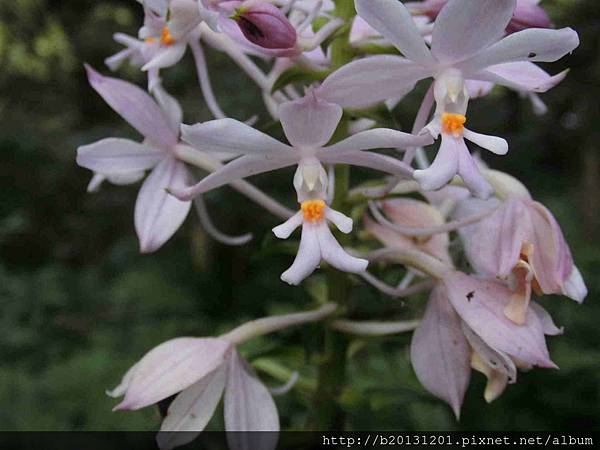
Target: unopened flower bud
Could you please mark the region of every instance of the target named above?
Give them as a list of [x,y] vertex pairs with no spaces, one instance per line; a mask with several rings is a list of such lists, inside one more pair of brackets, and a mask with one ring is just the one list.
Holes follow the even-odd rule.
[[551,28],[552,26],[551,20],[546,11],[535,2],[531,0],[520,0],[518,2],[512,18],[506,30],[509,34],[529,28]]
[[243,6],[237,9],[235,13],[231,18],[237,22],[240,29],[246,38],[251,42],[261,47],[269,49],[286,49],[294,47],[297,41],[297,34],[295,29],[284,14],[274,5],[267,3],[254,3],[250,6]]

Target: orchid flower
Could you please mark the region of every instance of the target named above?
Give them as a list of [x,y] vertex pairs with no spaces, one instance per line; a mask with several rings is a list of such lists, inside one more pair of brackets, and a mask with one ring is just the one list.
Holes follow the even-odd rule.
[[494,182],[503,193],[503,199],[494,198],[484,201],[473,199],[465,199],[460,202],[454,214],[458,219],[496,204],[497,209],[494,213],[480,222],[462,228],[459,232],[463,242],[467,258],[474,269],[482,275],[506,280],[513,291],[512,301],[507,305],[505,315],[519,325],[525,321],[532,290],[538,294],[563,294],[581,303],[587,294],[587,290],[578,268],[574,265],[571,253],[559,226],[551,212],[540,203],[533,200],[524,186],[512,177],[499,172],[489,171],[490,175]]
[[351,256],[345,252],[333,235],[329,228],[328,222],[332,222],[342,233],[347,234],[351,232],[353,227],[352,219],[329,207],[326,202],[328,185],[327,174],[322,166],[318,163],[312,168],[298,167],[294,183],[301,206],[300,211],[284,223],[274,228],[273,232],[279,239],[287,239],[298,227],[302,225],[302,232],[300,244],[295,260],[291,267],[280,276],[282,280],[292,285],[298,285],[316,269],[323,260],[339,270],[351,273],[360,273],[366,270],[369,261]]
[[143,2],[145,15],[144,24],[138,34],[139,40],[119,32],[115,36],[115,40],[124,45],[125,49],[110,57],[105,61],[111,70],[116,70],[127,58],[135,65],[141,65],[143,71],[149,71],[149,83],[151,90],[158,80],[158,70],[175,65],[183,56],[186,50],[188,42],[195,37],[193,33],[200,21],[196,0],[157,0],[159,1]]
[[[237,350],[236,346],[250,339],[293,326],[322,320],[336,310],[335,304],[327,304],[314,311],[264,318],[249,322],[219,337],[205,338],[181,337],[164,342],[150,351],[127,371],[119,385],[107,394],[112,397],[125,397],[113,410],[136,410],[152,405],[176,395],[169,407],[157,437],[160,448],[166,450],[186,444],[196,438],[204,429],[212,417],[221,398],[224,397],[225,431],[263,431],[278,432],[280,428],[277,409],[271,394]],[[267,450],[276,448],[278,433],[228,433],[227,438],[231,449],[256,448]]]
[[465,138],[495,153],[504,154],[509,148],[503,139],[478,134],[464,128],[469,97],[465,85],[466,80],[487,81],[524,91],[545,92],[564,78],[565,72],[552,77],[532,62],[554,62],[575,49],[579,43],[577,33],[568,27],[560,30],[528,29],[504,37],[505,30],[515,11],[516,0],[449,0],[437,17],[433,28],[431,48],[426,45],[407,8],[401,2],[386,0],[354,0],[358,14],[402,52],[404,57],[385,55],[369,57],[346,65],[328,77],[319,89],[319,96],[348,108],[362,108],[409,93],[419,80],[433,77],[435,98],[437,105],[434,120],[427,129],[436,137],[442,132],[442,144],[434,165],[426,171],[415,171],[415,178],[428,190],[440,188],[456,174],[460,174],[473,192],[482,197],[490,196],[491,190],[474,163],[464,142]]
[[458,419],[465,392],[469,384],[471,367],[483,373],[489,378],[484,395],[486,401],[491,402],[500,395],[508,383],[516,382],[517,368],[526,369],[536,366],[547,368],[558,368],[550,359],[544,335],[556,335],[563,332],[554,325],[548,313],[540,305],[532,304],[522,325],[518,325],[504,317],[504,310],[511,301],[512,292],[505,286],[494,281],[483,280],[457,272],[449,271],[432,292],[423,319],[413,335],[410,352],[413,367],[420,382],[430,393],[449,403]]
[[187,216],[191,206],[191,202],[178,200],[169,195],[164,189],[170,186],[185,186],[191,177],[184,163],[177,160],[174,151],[179,142],[179,129],[182,113],[178,104],[160,88],[157,93],[163,108],[147,93],[133,84],[113,78],[105,77],[86,65],[89,83],[114,110],[145,137],[142,144],[127,139],[109,138],[78,148],[77,163],[112,181],[116,179],[135,182],[141,178],[147,170],[152,170],[140,189],[135,208],[135,226],[142,252],[147,253],[156,251],[176,232]]
[[389,129],[376,129],[364,131],[325,148],[342,118],[342,109],[317,97],[313,91],[306,96],[295,101],[282,104],[279,111],[284,132],[292,146],[284,144],[238,121],[230,119],[216,120],[190,126],[182,125],[182,138],[193,147],[208,153],[243,154],[195,185],[184,189],[174,185],[169,192],[183,200],[189,200],[200,194],[242,178],[298,164],[297,176],[313,190],[319,180],[319,168],[321,164],[348,164],[371,168],[401,176],[410,176],[411,171],[409,167],[392,157],[363,151],[363,150],[424,145],[432,141],[430,136],[416,136]]

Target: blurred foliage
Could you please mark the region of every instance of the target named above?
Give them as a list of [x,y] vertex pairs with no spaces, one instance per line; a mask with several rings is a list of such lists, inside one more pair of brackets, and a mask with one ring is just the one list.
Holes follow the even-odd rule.
[[[0,2],[0,137],[2,201],[0,207],[0,419],[1,430],[155,430],[159,416],[151,407],[137,413],[110,413],[115,401],[104,394],[136,359],[156,344],[178,335],[215,335],[254,317],[303,309],[324,291],[321,276],[312,278],[306,291],[284,285],[278,278],[291,259],[274,248],[275,241],[268,231],[276,221],[227,188],[207,196],[216,220],[227,232],[255,232],[255,241],[241,248],[225,248],[206,237],[192,216],[171,243],[154,255],[139,255],[133,228],[135,189],[109,186],[93,196],[84,193],[90,174],[74,164],[76,146],[109,136],[135,136],[86,84],[81,64],[85,61],[100,69],[104,58],[120,49],[110,38],[117,30],[134,34],[141,18],[138,4],[132,0],[17,0]],[[582,307],[562,298],[544,298],[543,303],[566,330],[565,336],[549,339],[552,354],[561,371],[535,370],[526,374],[490,407],[482,400],[484,377],[474,373],[461,420],[457,424],[448,407],[421,389],[408,362],[408,335],[380,340],[355,340],[350,348],[349,385],[341,398],[347,412],[347,429],[468,430],[521,430],[598,429],[600,373],[598,335],[600,279],[598,115],[600,86],[599,38],[600,3],[589,0],[545,1],[557,25],[571,25],[581,33],[582,45],[572,56],[551,67],[553,73],[567,66],[573,68],[566,82],[543,97],[551,107],[547,116],[535,117],[528,102],[505,90],[496,90],[491,97],[472,103],[473,128],[506,136],[513,147],[509,157],[489,159],[492,164],[521,178],[559,218],[591,293]],[[302,429],[307,419],[316,354],[321,338],[318,326],[309,326],[248,343],[241,349],[258,367],[269,385],[282,383],[269,376],[299,370],[303,381],[291,394],[277,399],[284,428]],[[207,52],[217,94],[226,112],[241,120],[257,114],[265,118],[260,96],[250,82],[222,54]],[[165,72],[166,87],[183,102],[187,123],[208,119],[189,56],[180,65]],[[384,298],[369,287],[357,284],[351,295],[359,317],[372,317],[373,312],[400,318],[417,318],[425,299],[415,299],[406,304]],[[287,186],[290,173],[284,171],[274,177],[258,177],[257,184],[290,203],[293,192],[272,189],[273,184]],[[401,104],[394,117],[405,130],[409,127],[419,99],[418,92]],[[118,75],[142,84],[142,75],[127,67]],[[210,427],[221,427],[217,414]]]

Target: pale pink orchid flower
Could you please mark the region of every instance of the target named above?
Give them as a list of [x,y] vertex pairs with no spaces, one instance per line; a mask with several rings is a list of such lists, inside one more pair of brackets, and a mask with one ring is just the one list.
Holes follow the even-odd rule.
[[227,184],[235,180],[295,165],[299,166],[298,176],[306,178],[306,182],[313,189],[318,178],[320,164],[347,164],[365,167],[409,178],[413,172],[410,167],[394,158],[364,150],[425,145],[432,142],[432,137],[424,135],[417,136],[389,129],[371,129],[354,135],[333,145],[327,146],[342,117],[342,108],[319,98],[311,91],[304,98],[280,105],[279,113],[284,132],[292,146],[285,144],[241,122],[231,119],[214,120],[190,126],[182,125],[182,139],[193,147],[209,153],[243,155],[211,174],[195,185],[185,188],[174,186],[170,189],[170,193],[183,200],[189,200],[198,195]]
[[144,24],[138,34],[138,39],[122,33],[115,34],[114,39],[127,48],[106,59],[105,62],[112,71],[116,70],[124,61],[129,60],[134,66],[141,66],[142,70],[149,72],[149,82],[151,89],[158,81],[158,70],[173,66],[184,56],[187,46],[190,40],[197,37],[193,33],[201,21],[196,0],[155,0],[141,2],[144,6],[145,17]]
[[[112,397],[125,397],[113,410],[137,410],[157,403],[176,394],[169,408],[156,438],[161,450],[168,450],[192,441],[202,432],[212,417],[222,397],[224,398],[225,431],[265,431],[276,432],[280,429],[278,413],[272,395],[228,339],[222,338],[198,338],[184,337],[168,341],[151,350],[127,372],[119,385],[113,390],[106,393]],[[274,449],[277,442],[277,434],[256,435],[241,433],[231,433],[228,438],[231,448],[255,448]],[[260,444],[260,447],[246,447]]]
[[383,55],[373,56],[347,64],[328,77],[319,88],[319,96],[347,108],[366,108],[387,99],[401,97],[411,91],[419,80],[433,77],[436,108],[434,119],[426,129],[435,136],[442,132],[442,144],[434,165],[426,171],[415,171],[415,177],[427,191],[440,188],[458,173],[475,194],[484,197],[491,195],[491,189],[472,160],[463,137],[497,154],[505,154],[509,148],[502,138],[478,134],[464,128],[469,97],[465,82],[469,80],[485,81],[506,86],[524,92],[545,92],[566,77],[566,71],[552,77],[532,62],[553,62],[574,50],[579,44],[578,34],[570,28],[556,30],[531,28],[506,36],[504,32],[516,9],[516,0],[451,0],[446,3],[437,17],[432,31],[431,48],[427,46],[409,11],[401,2],[386,0],[354,0],[358,14],[401,52],[405,56]]
[[525,322],[520,326],[505,317],[504,310],[511,301],[512,292],[504,285],[495,281],[482,279],[450,270],[432,291],[423,319],[413,335],[410,351],[412,364],[418,379],[429,392],[448,403],[458,419],[463,399],[470,381],[471,367],[485,374],[488,380],[484,395],[487,402],[491,402],[501,394],[508,383],[516,382],[517,368],[526,370],[536,366],[544,368],[558,368],[550,359],[544,336],[561,334],[562,330],[556,327],[549,315],[540,305],[533,303],[527,312]]
[[524,324],[533,291],[539,295],[546,294],[564,295],[582,303],[587,294],[587,289],[578,268],[574,265],[570,250],[558,223],[550,211],[540,203],[533,200],[527,190],[519,182],[508,175],[493,171],[489,171],[493,177],[501,182],[505,193],[503,199],[493,198],[486,201],[474,199],[467,199],[460,201],[454,215],[458,219],[495,206],[498,208],[493,214],[479,222],[465,227],[459,230],[467,258],[476,272],[482,275],[506,280],[513,292],[511,302],[506,306],[505,315],[517,324]]
[[227,433],[229,448],[236,450],[250,449],[275,450],[280,428],[278,412],[272,395],[279,395],[288,391],[293,387],[293,379],[281,388],[269,389],[261,382],[251,367],[237,351],[237,346],[251,339],[294,326],[323,320],[336,310],[336,305],[328,303],[315,310],[263,318],[248,322],[219,337],[180,337],[165,342],[152,349],[127,371],[119,385],[106,394],[114,398],[123,397],[122,401],[112,410],[138,410],[176,396],[169,406],[157,437],[161,450],[167,450],[189,443],[205,429],[223,396],[225,430],[233,432],[267,431],[272,433]]
[[95,172],[93,183],[97,185],[104,178],[119,184],[136,182],[143,177],[146,171],[151,171],[140,189],[135,206],[135,227],[140,243],[140,250],[145,253],[156,251],[176,232],[187,216],[191,206],[191,202],[178,200],[164,190],[170,186],[186,186],[191,179],[185,164],[177,160],[173,151],[179,142],[179,128],[181,123],[182,113],[178,103],[160,88],[154,91],[159,103],[140,88],[128,82],[113,78],[103,76],[86,65],[89,83],[111,107],[145,138],[141,144],[127,139],[110,138],[79,147],[77,151],[77,164]]

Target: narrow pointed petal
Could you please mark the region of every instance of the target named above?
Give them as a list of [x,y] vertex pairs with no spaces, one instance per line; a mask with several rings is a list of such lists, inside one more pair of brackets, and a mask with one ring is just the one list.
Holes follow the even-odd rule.
[[531,302],[530,307],[533,311],[538,317],[542,324],[543,328],[544,334],[553,336],[560,335],[564,333],[564,327],[557,327],[549,313],[539,303],[535,302]]
[[279,109],[280,119],[285,133],[291,144],[295,147],[311,147],[318,148],[324,146],[331,138],[337,126],[341,119],[343,111],[340,106],[317,98],[314,94],[308,92],[307,96],[299,100],[282,104]]
[[326,223],[318,224],[318,227],[316,231],[323,260],[324,260],[339,270],[350,273],[360,273],[365,271],[368,265],[368,261],[363,259],[357,258],[350,255],[342,248],[333,235]]
[[404,149],[408,147],[420,147],[432,144],[434,140],[429,134],[420,135],[416,135],[385,128],[378,128],[364,131],[353,135],[335,144],[321,150],[317,155],[326,155],[334,152],[338,154],[347,152],[376,149],[395,148]]
[[141,359],[136,365],[136,369],[130,381],[123,401],[114,409],[119,410],[136,410],[155,403],[187,388],[200,380],[224,363],[227,354],[231,349],[231,344],[225,340],[214,338],[178,338],[166,342],[154,348]]
[[268,156],[242,156],[230,162],[220,169],[210,174],[195,185],[186,187],[182,186],[173,186],[169,187],[169,192],[177,198],[187,201],[192,199],[198,195],[228,184],[236,180],[294,165],[298,162],[295,152],[289,152],[282,157]]
[[[224,403],[225,428],[227,432],[244,431],[265,431],[276,432],[280,430],[279,419],[275,403],[267,388],[263,385],[251,368],[242,358],[237,351],[234,351],[229,360],[228,372]],[[268,449],[272,447],[258,445],[247,447],[244,442],[235,442],[239,439],[264,439],[268,442],[274,438],[273,445],[277,439],[277,435],[272,433],[258,434],[247,434],[229,433],[228,440],[234,449],[258,448]],[[263,440],[261,444],[267,444]]]
[[177,144],[177,137],[171,128],[167,119],[152,97],[134,84],[110,77],[104,77],[89,66],[86,66],[89,81],[92,86],[108,104],[112,108],[145,137],[157,145],[164,147],[169,147]]
[[436,19],[432,35],[431,53],[443,64],[449,64],[464,60],[476,54],[499,40],[504,36],[506,27],[511,19],[516,6],[516,0],[479,0],[474,2],[470,0],[449,0],[442,9]]
[[187,46],[187,42],[182,42],[166,47],[161,47],[152,58],[152,59],[145,64],[142,68],[143,71],[149,71],[153,69],[162,69],[170,67],[178,63],[184,56]]
[[179,228],[187,216],[191,207],[191,202],[180,200],[167,193],[166,189],[174,187],[184,188],[189,177],[187,169],[183,163],[169,157],[163,160],[150,174],[142,186],[138,195],[135,208],[135,226],[140,243],[140,249],[142,253],[151,253],[160,248]]
[[461,147],[465,145],[462,139],[442,134],[441,144],[437,155],[431,166],[424,170],[416,170],[413,175],[416,181],[418,182],[422,189],[427,191],[440,189],[450,182],[457,173],[459,168],[459,156]]
[[458,156],[458,173],[465,183],[465,184],[474,195],[479,198],[486,199],[490,197],[494,191],[493,187],[490,184],[482,175],[476,163],[463,140]]
[[109,396],[113,398],[117,398],[125,395],[137,368],[137,363],[129,369],[123,377],[122,380],[118,386],[111,390],[107,390],[106,393]]
[[501,85],[520,91],[541,93],[546,92],[557,85],[564,80],[569,71],[568,69],[556,75],[552,76],[536,65],[532,63],[524,61],[512,62],[492,66],[478,73],[472,75],[472,78]]
[[169,450],[187,443],[194,439],[206,426],[212,417],[222,396],[227,378],[227,364],[225,363],[188,388],[179,393],[168,409],[167,415],[164,419],[156,439],[161,450]]
[[142,172],[156,166],[161,160],[165,158],[165,152],[147,145],[137,143],[126,139],[108,138],[88,145],[82,146],[77,149],[77,165],[105,175],[112,174],[120,174],[134,172]]
[[373,106],[390,98],[394,98],[405,95],[412,90],[419,80],[432,76],[431,70],[422,67],[407,59],[398,56],[388,55],[378,55],[351,62],[345,65],[326,78],[317,91],[317,95],[325,100],[339,105],[344,108],[355,109],[360,109]]
[[302,232],[301,239],[297,255],[291,267],[284,272],[281,276],[282,281],[292,285],[298,285],[306,278],[311,275],[321,262],[321,252],[317,235],[317,230],[315,225],[309,223],[305,223],[302,228]]
[[455,271],[442,280],[446,287],[449,300],[458,314],[477,335],[490,347],[533,365],[549,368],[556,368],[555,364],[550,360],[544,337],[542,325],[535,313],[528,310],[525,325],[517,325],[504,316],[504,309],[511,299],[512,291],[502,284],[492,281],[481,280]]
[[353,228],[353,222],[351,218],[327,206],[325,213],[325,217],[335,225],[342,233],[347,234],[351,232]]
[[466,73],[475,73],[488,67],[500,64],[519,61],[540,62],[554,62],[571,52],[579,46],[579,38],[576,32],[569,27],[557,30],[545,29],[527,29],[510,35],[458,66]]
[[462,332],[459,318],[448,302],[443,286],[439,285],[432,292],[423,319],[415,331],[411,342],[410,355],[412,364],[418,379],[429,392],[448,403],[458,419],[460,415],[460,410],[470,379],[470,348]]
[[506,140],[502,138],[494,136],[477,133],[467,129],[464,129],[464,138],[495,154],[500,155],[504,155],[508,153],[508,144]]
[[253,155],[290,152],[290,147],[259,131],[239,121],[232,119],[219,119],[188,126],[183,124],[181,128],[183,140],[199,150],[211,153],[227,153],[233,155]]
[[398,159],[388,156],[364,151],[346,152],[339,153],[339,152],[328,151],[326,152],[320,152],[319,159],[322,163],[333,164],[346,164],[359,167],[365,167],[400,177],[411,178],[413,173],[413,168]]
[[272,229],[273,233],[280,239],[287,239],[298,227],[302,225],[303,219],[303,212],[299,211],[284,223]]
[[398,1],[380,0],[355,0],[356,9],[358,13],[363,19],[403,53],[405,57],[423,66],[433,66],[435,61],[432,55],[414,21],[410,13],[402,3]]

